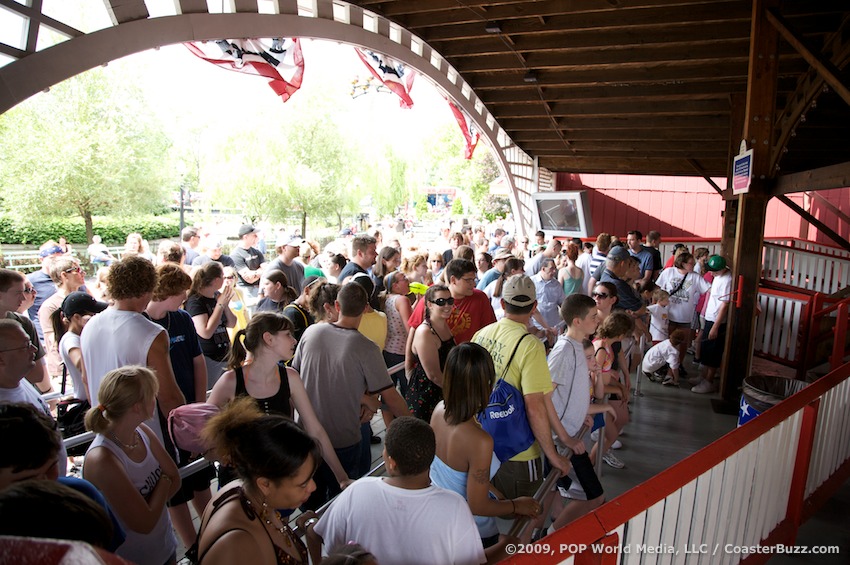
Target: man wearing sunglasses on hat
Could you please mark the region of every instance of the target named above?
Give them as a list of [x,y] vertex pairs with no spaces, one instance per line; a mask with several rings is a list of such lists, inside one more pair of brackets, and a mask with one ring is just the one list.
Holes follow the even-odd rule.
[[[476,331],[496,321],[495,315],[489,299],[485,293],[475,288],[476,268],[474,262],[464,259],[454,259],[447,264],[445,271],[447,284],[454,302],[452,313],[447,323],[455,339],[458,344],[470,341]],[[423,322],[425,305],[421,299],[414,308],[408,323],[409,327],[415,329]]]

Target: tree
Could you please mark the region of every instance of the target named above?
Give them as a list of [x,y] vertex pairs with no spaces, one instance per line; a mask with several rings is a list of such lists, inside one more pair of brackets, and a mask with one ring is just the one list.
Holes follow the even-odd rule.
[[489,194],[489,184],[500,175],[495,160],[485,144],[480,144],[473,155],[473,159],[468,160],[463,157],[463,140],[456,126],[452,124],[440,130],[425,144],[424,161],[426,182],[431,186],[456,186],[462,188],[476,206],[483,206],[485,197]]
[[87,237],[90,242],[93,231],[92,215],[142,213],[162,210],[165,206],[166,186],[178,186],[169,166],[170,142],[148,108],[138,89],[98,68],[69,79],[30,99],[0,117],[0,152],[4,157],[0,166],[0,183],[4,207],[14,215],[43,217],[77,215],[84,219]]

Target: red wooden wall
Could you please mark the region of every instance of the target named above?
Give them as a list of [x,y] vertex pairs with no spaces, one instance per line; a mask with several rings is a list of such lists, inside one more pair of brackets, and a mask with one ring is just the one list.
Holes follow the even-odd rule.
[[[559,191],[587,190],[594,233],[606,232],[624,237],[629,230],[637,229],[645,234],[652,229],[659,230],[664,238],[687,237],[721,238],[723,199],[702,177],[669,177],[634,175],[609,175],[556,173],[555,189]],[[803,221],[801,217],[774,198],[768,205],[765,233],[765,237],[797,237],[834,245],[833,241]],[[846,239],[850,238],[850,225],[817,198],[810,198],[803,194],[793,194],[788,196]],[[845,216],[850,216],[850,188],[817,192]],[[718,186],[725,187],[726,179],[714,179]]]

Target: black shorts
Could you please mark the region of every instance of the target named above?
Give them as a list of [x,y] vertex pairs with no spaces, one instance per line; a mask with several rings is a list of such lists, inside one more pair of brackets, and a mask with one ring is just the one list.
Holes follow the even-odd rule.
[[191,501],[194,497],[196,492],[204,491],[210,487],[211,480],[216,476],[214,467],[211,465],[196,472],[182,480],[180,490],[168,501],[167,506],[172,507],[180,505]]
[[[573,475],[577,480],[586,497],[584,500],[593,500],[603,495],[604,491],[600,481],[596,474],[588,453],[586,452],[581,454],[575,454],[571,456],[570,461],[572,465],[572,469],[568,476],[562,476],[557,482],[557,486],[563,489],[565,493],[569,491],[573,483]],[[546,475],[552,469],[547,460],[546,465]]]
[[717,338],[709,341],[708,336],[715,323],[710,321],[706,321],[703,331],[703,338],[701,347],[700,360],[703,365],[712,368],[720,368],[725,345],[726,324],[719,325]]

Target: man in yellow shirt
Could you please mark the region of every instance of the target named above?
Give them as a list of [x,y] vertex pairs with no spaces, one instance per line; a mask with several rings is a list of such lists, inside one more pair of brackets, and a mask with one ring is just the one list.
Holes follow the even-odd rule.
[[[552,466],[566,475],[570,468],[569,460],[557,453],[552,438],[552,425],[549,418],[557,418],[551,396],[553,389],[543,344],[536,338],[520,340],[527,332],[527,325],[536,305],[536,292],[534,282],[526,275],[514,275],[505,282],[502,294],[502,304],[506,315],[496,323],[483,328],[474,335],[472,341],[482,346],[491,353],[498,377],[505,373],[506,365],[510,360],[505,379],[522,393],[529,423],[536,441],[527,449],[502,464],[493,481],[496,488],[507,497],[532,496],[544,480],[542,454],[547,457]],[[511,356],[519,341],[519,346],[511,362]]]

